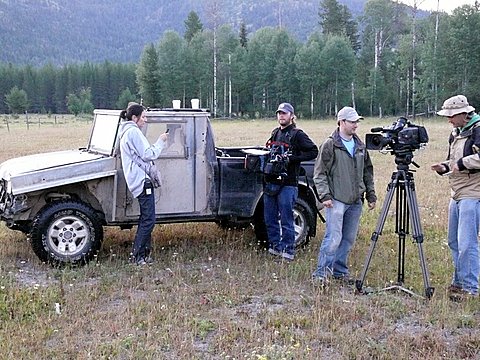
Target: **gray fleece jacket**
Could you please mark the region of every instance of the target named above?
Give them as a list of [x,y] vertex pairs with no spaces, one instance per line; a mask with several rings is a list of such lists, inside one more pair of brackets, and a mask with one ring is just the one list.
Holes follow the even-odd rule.
[[[158,158],[166,143],[159,138],[154,144],[150,145],[148,141],[136,123],[132,121],[123,121],[120,125],[120,148],[122,167],[128,188],[135,198],[141,194],[144,188],[144,183],[148,176],[143,169],[148,168],[150,162]],[[145,163],[146,166],[141,167],[135,163],[134,158],[136,158],[140,161]]]

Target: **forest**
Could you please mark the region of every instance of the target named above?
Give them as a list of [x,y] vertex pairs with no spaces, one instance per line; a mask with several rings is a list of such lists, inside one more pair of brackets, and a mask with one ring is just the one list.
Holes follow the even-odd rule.
[[478,3],[459,7],[450,15],[442,12],[419,18],[415,10],[389,0],[369,0],[365,5],[363,14],[355,20],[347,7],[336,0],[321,0],[318,13],[319,30],[314,30],[304,42],[297,40],[286,27],[263,27],[249,34],[243,23],[237,32],[228,24],[217,23],[213,8],[208,26],[202,23],[196,12],[191,11],[185,21],[184,36],[173,30],[165,32],[156,43],[145,44],[139,63],[122,64],[106,61],[102,63],[77,63],[61,66],[49,64],[38,67],[0,63],[0,113],[38,112],[43,113],[89,112],[93,108],[121,108],[133,99],[151,107],[171,107],[172,99],[180,99],[187,108],[192,98],[199,98],[201,108],[207,108],[217,117],[254,117],[271,116],[279,102],[288,101],[294,104],[299,117],[320,118],[332,115],[344,105],[355,106],[362,115],[379,117],[393,115],[413,116],[433,114],[446,98],[458,93],[466,95],[474,106],[480,103],[480,34],[480,7]]

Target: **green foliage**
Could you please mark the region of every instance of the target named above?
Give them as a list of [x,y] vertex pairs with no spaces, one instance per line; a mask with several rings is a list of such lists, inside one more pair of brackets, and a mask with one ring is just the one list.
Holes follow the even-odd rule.
[[[321,54],[322,50],[325,45],[325,42],[321,35],[319,36],[313,35],[309,40],[306,45],[299,49],[295,57],[295,61],[299,82],[301,87],[303,111],[313,117],[319,113],[319,107],[324,99],[324,94],[322,90],[325,86],[325,78],[324,65],[321,60]],[[299,110],[301,109],[297,106]]]
[[247,31],[246,26],[244,22],[243,21],[240,25],[239,35],[240,45],[244,48],[246,48],[248,43]]
[[67,96],[67,105],[70,112],[76,116],[80,114],[90,114],[94,111],[94,107],[91,101],[91,92],[90,88],[84,88],[80,90],[78,95],[72,93]]
[[[349,41],[346,37],[332,36],[327,39],[325,46],[320,53],[320,61],[323,65],[324,71],[325,86],[327,90],[326,101],[335,105],[335,109],[339,109],[345,105],[351,103],[349,98],[350,94],[350,85],[354,79],[355,73],[351,70],[355,68],[355,55],[350,45]],[[342,58],[342,62],[337,60]]]
[[25,112],[28,108],[29,104],[27,95],[26,90],[20,89],[15,85],[6,96],[5,94],[5,102],[12,114],[19,114]]
[[131,91],[129,87],[125,88],[120,95],[116,104],[117,109],[125,109],[127,106],[129,102],[137,102],[136,96],[135,95],[131,93]]
[[208,334],[209,333],[215,330],[217,326],[216,326],[214,322],[208,319],[194,318],[192,321],[192,332],[197,336],[202,339],[205,339]]
[[336,0],[322,0],[320,4],[320,8],[319,15],[320,18],[319,23],[321,27],[324,34],[339,35],[345,35],[345,20],[343,6]]
[[82,105],[79,98],[76,94],[69,94],[67,97],[67,105],[70,112],[76,116],[81,113],[82,109]]
[[[25,91],[28,101],[25,110],[40,113],[67,113],[67,100],[80,113],[93,108],[112,108],[142,98],[145,105],[153,107],[171,106],[171,100],[180,99],[185,106],[194,98],[199,98],[201,108],[213,108],[214,91],[216,95],[217,112],[226,116],[235,115],[247,117],[266,115],[270,116],[280,101],[292,101],[301,116],[323,117],[332,115],[338,107],[348,104],[354,105],[361,113],[376,116],[405,114],[432,113],[440,107],[444,99],[456,93],[464,93],[474,105],[480,103],[480,73],[476,70],[480,65],[480,42],[475,41],[480,24],[480,12],[478,7],[466,5],[456,9],[452,15],[440,14],[433,14],[423,18],[404,5],[390,0],[368,0],[361,17],[353,18],[349,8],[335,0],[321,0],[317,20],[322,25],[321,32],[311,27],[308,40],[303,43],[296,38],[288,23],[292,19],[280,16],[286,11],[282,4],[278,5],[278,20],[283,26],[260,28],[247,36],[247,29],[252,29],[252,24],[242,21],[238,31],[230,26],[216,23],[216,86],[214,90],[213,31],[204,28],[197,13],[191,10],[184,23],[186,32],[183,37],[175,30],[165,31],[161,37],[145,47],[138,63],[118,64],[107,61],[100,63],[67,64],[61,67],[48,64],[39,68],[0,63],[0,98],[5,99],[14,86]],[[70,94],[79,95],[82,88],[91,90],[90,103],[78,107]],[[0,113],[12,111],[5,101],[0,101]],[[302,4],[294,4],[288,11],[292,14]],[[358,28],[362,29],[361,44],[359,40]],[[228,9],[229,1],[221,3]],[[262,4],[255,9],[260,12]]]
[[185,27],[184,39],[188,42],[190,42],[195,35],[203,30],[203,24],[202,24],[198,15],[195,11],[192,10],[188,15],[187,19],[184,21]]
[[167,31],[159,42],[157,50],[158,56],[158,71],[161,75],[161,79],[159,88],[161,95],[159,104],[165,107],[171,105],[171,100],[176,99],[182,99],[186,88],[187,74],[183,71],[186,58],[186,41],[180,37],[178,33],[171,31]]
[[157,107],[161,105],[161,78],[159,70],[159,59],[157,51],[155,48],[154,44],[146,45],[139,64],[136,70],[137,82],[143,102],[146,106]]

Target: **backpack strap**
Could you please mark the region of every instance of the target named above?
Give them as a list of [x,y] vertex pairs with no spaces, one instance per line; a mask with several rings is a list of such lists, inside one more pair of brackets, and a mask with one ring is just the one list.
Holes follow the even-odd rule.
[[[288,145],[290,147],[295,145],[296,137],[296,136],[300,130],[299,128],[293,127],[293,128],[289,130],[289,131],[285,137],[286,142]],[[280,130],[280,127],[276,127],[278,128],[273,129],[270,137],[267,142],[267,146],[275,142],[275,140]]]

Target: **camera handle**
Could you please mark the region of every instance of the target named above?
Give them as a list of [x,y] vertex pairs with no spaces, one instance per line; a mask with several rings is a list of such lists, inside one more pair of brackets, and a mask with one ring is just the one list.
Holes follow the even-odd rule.
[[409,170],[408,165],[399,165],[396,172],[393,172],[391,181],[387,187],[387,193],[375,230],[372,234],[370,247],[363,268],[360,278],[356,280],[356,288],[359,293],[364,293],[363,286],[368,269],[378,240],[382,232],[386,219],[394,194],[396,195],[396,218],[395,233],[398,234],[398,268],[397,284],[384,288],[378,291],[395,290],[400,290],[412,295],[417,295],[403,286],[405,277],[405,243],[406,235],[409,234],[409,224],[413,226],[412,238],[417,245],[422,273],[425,293],[425,297],[429,299],[433,296],[434,288],[430,286],[429,277],[422,246],[424,236],[422,231],[413,175]]

